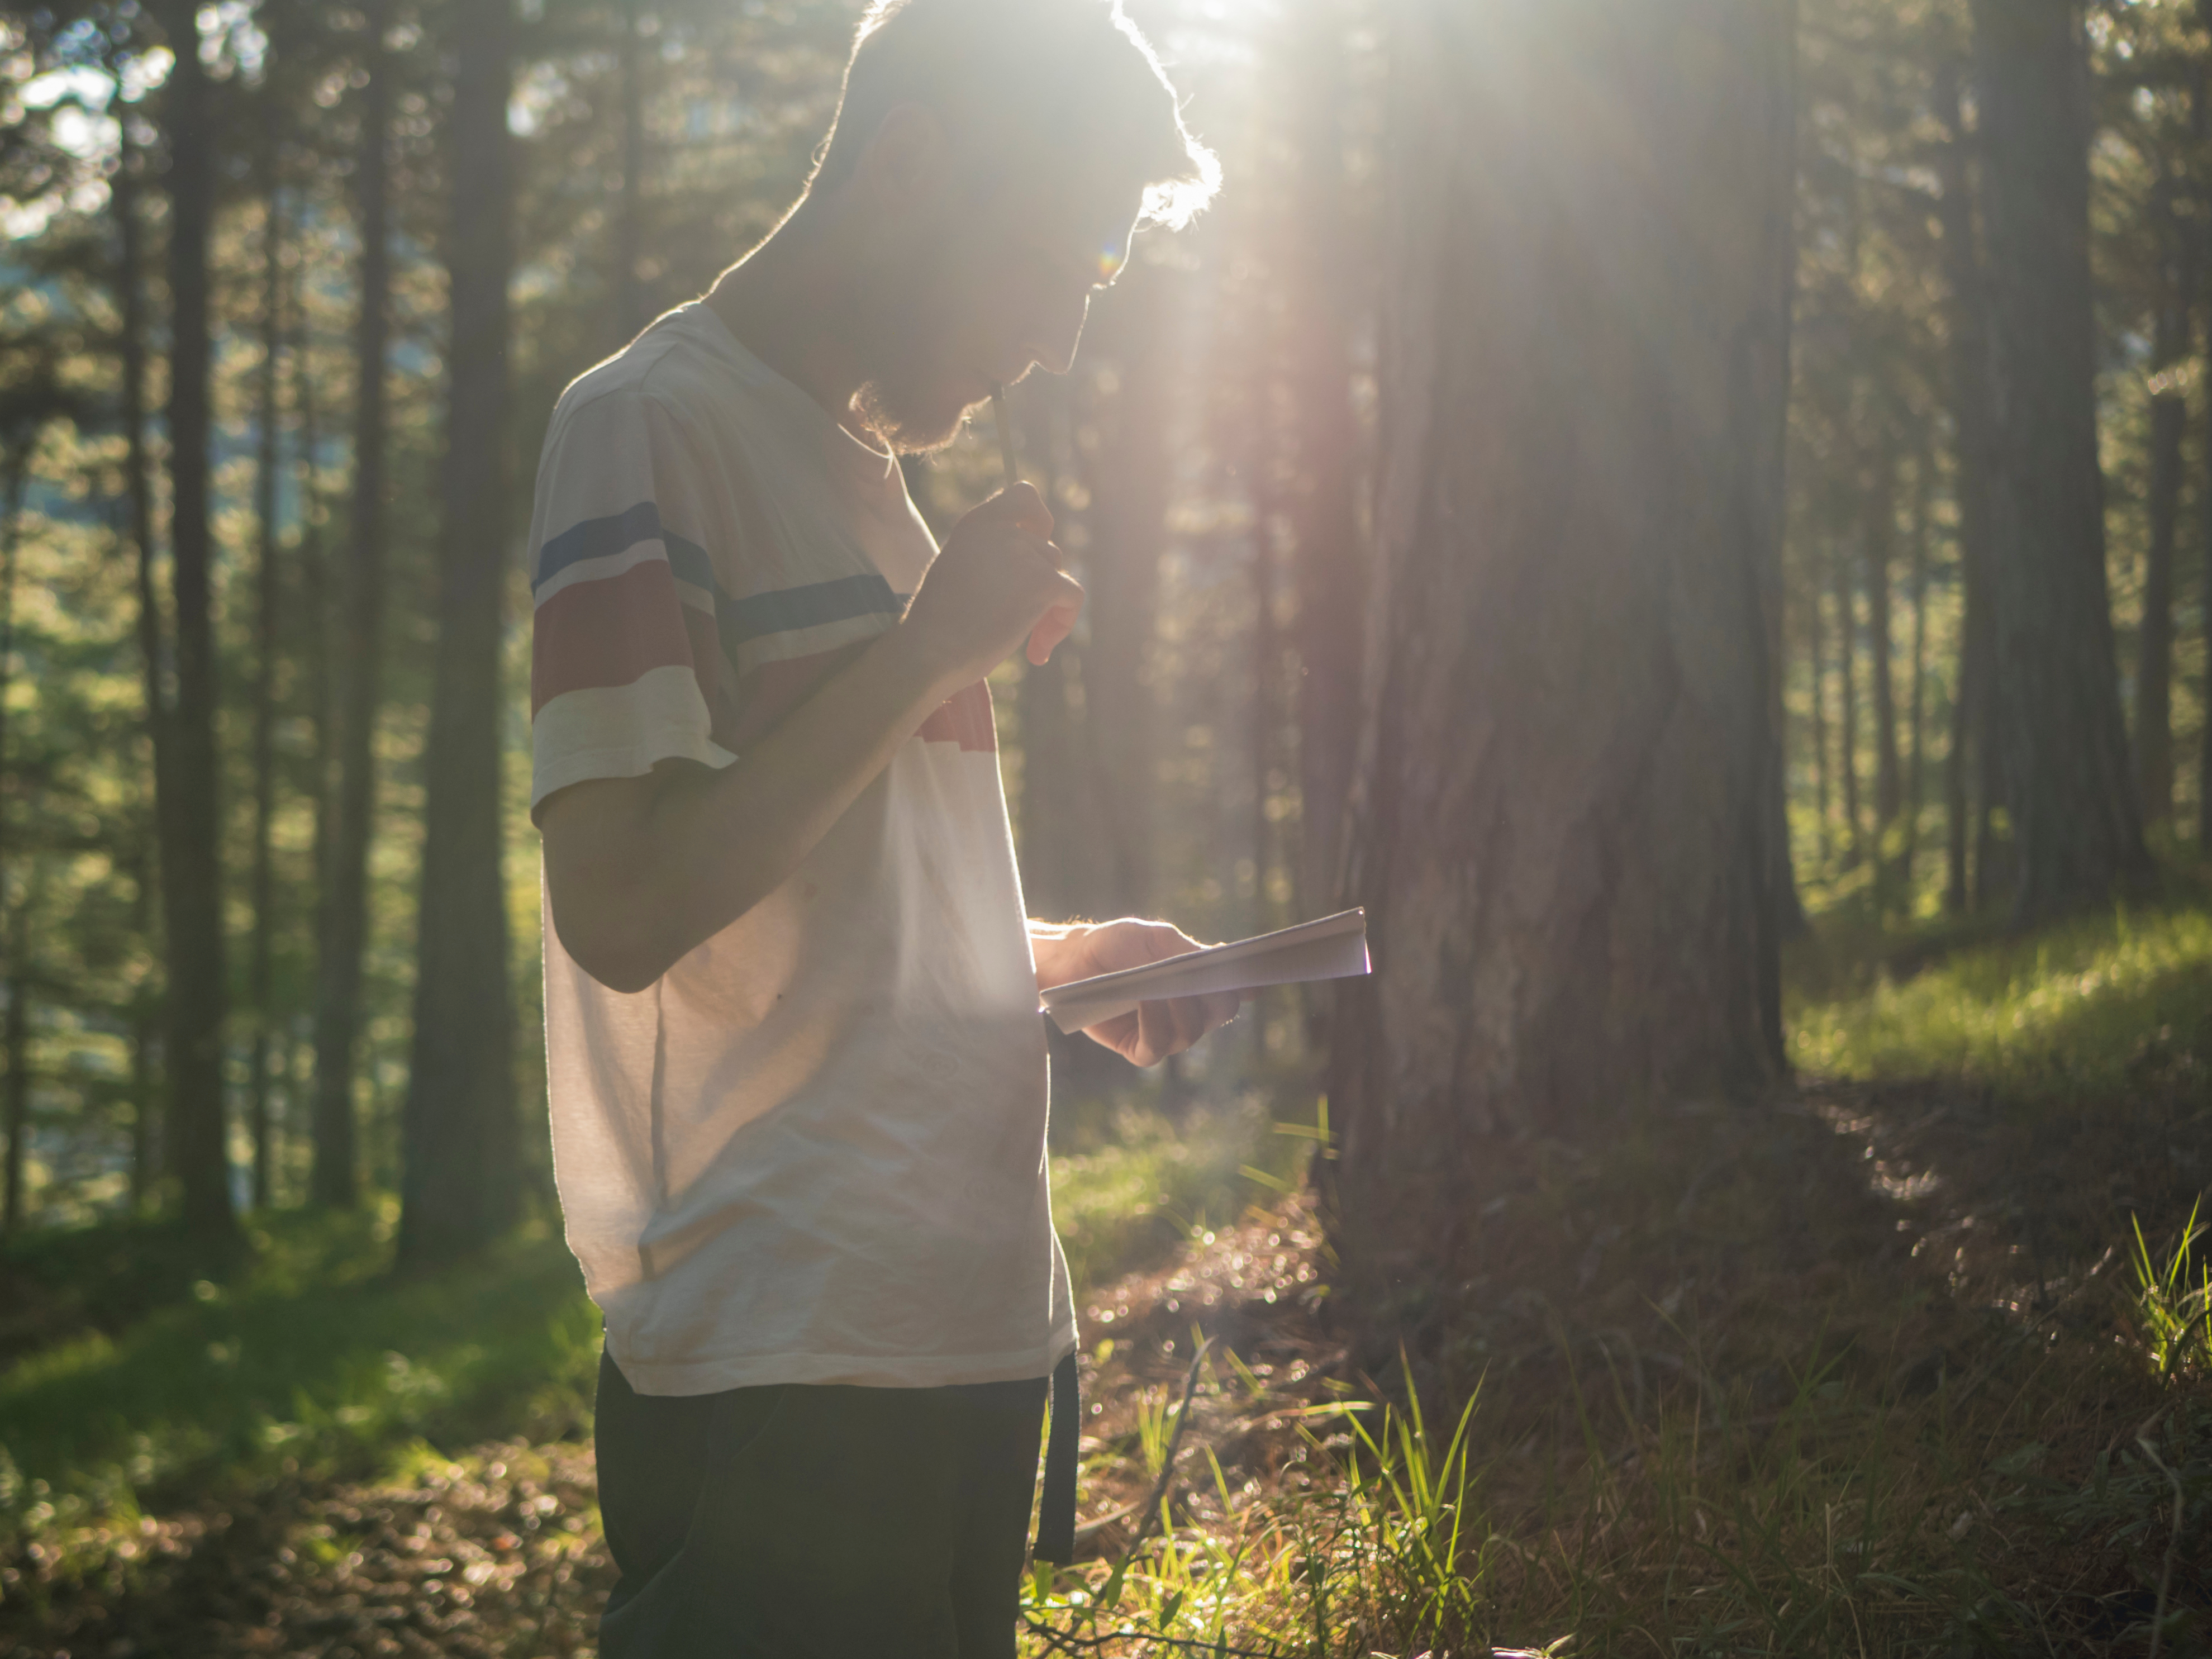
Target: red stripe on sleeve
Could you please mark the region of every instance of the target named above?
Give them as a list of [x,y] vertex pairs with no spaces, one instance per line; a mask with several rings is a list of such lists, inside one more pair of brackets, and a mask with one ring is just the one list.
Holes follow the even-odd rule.
[[553,595],[536,610],[533,624],[532,685],[532,716],[550,699],[573,690],[628,686],[654,668],[675,665],[696,669],[684,607],[665,562],[653,559],[610,578],[574,584]]
[[987,683],[978,681],[956,693],[928,717],[918,732],[922,740],[955,742],[963,751],[995,753],[997,748],[993,702]]

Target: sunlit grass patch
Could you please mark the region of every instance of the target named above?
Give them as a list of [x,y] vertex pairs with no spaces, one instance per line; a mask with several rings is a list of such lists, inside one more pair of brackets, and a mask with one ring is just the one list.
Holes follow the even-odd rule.
[[2138,1067],[2166,1059],[2202,1066],[2212,1000],[2212,911],[2200,906],[2142,911],[2121,907],[2023,938],[1965,946],[1902,981],[1875,964],[1863,982],[1793,995],[1788,1012],[1792,1059],[1812,1073],[1866,1079],[1932,1076],[1966,1077],[2023,1098],[2088,1093],[2125,1087]]
[[414,1281],[389,1279],[388,1216],[284,1215],[263,1223],[258,1258],[226,1283],[201,1279],[186,1298],[157,1309],[116,1334],[84,1334],[22,1358],[0,1375],[0,1540],[106,1523],[210,1481],[244,1486],[277,1475],[360,1474],[425,1437],[454,1444],[520,1430],[549,1439],[587,1423],[599,1326],[568,1252],[556,1237],[526,1236],[469,1265]]

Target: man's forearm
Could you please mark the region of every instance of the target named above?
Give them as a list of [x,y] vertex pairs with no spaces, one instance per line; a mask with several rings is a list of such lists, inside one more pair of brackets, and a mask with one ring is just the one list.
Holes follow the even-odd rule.
[[710,771],[688,766],[664,769],[647,779],[604,781],[574,787],[548,801],[544,818],[549,893],[563,945],[586,972],[617,991],[633,992],[650,985],[685,954],[746,913],[785,879],[950,692],[900,627],[885,632],[731,765]]

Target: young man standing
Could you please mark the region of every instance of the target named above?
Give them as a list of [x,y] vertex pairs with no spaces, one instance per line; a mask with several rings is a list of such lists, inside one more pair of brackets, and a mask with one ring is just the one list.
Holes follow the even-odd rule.
[[[1069,366],[1092,290],[1119,270],[1139,222],[1179,222],[1212,192],[1213,159],[1188,136],[1158,60],[1112,0],[878,0],[861,26],[834,131],[802,201],[764,245],[563,393],[543,450],[534,518],[534,811],[544,838],[547,1030],[556,1160],[568,1237],[607,1322],[598,1416],[601,1510],[621,1577],[601,1629],[607,1659],[740,1655],[771,1659],[1001,1659],[1009,1655],[1048,1377],[1077,1340],[1045,1181],[1046,1061],[1038,989],[1193,948],[1164,923],[1049,927],[1025,921],[996,763],[988,673],[1018,648],[1041,663],[1074,624],[1083,592],[1060,568],[1045,502],[1018,485],[966,516],[939,550],[907,497],[896,453],[944,444],[997,384]],[[1235,997],[1155,1003],[1091,1033],[1139,1065],[1156,1063],[1234,1014]]]

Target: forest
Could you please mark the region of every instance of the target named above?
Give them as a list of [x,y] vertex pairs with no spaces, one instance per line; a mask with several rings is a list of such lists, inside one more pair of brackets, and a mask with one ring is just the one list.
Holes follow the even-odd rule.
[[[1007,388],[1014,464],[1046,496],[1089,603],[1066,647],[994,675],[999,761],[1033,917],[1161,916],[1210,941],[1364,907],[1372,975],[1275,990],[1155,1073],[1052,1033],[1051,1204],[1075,1286],[1085,1399],[1077,1560],[1024,1578],[1024,1657],[2212,1654],[2212,0],[1128,0],[1223,169],[1219,198],[1185,229],[1140,234],[1067,372]],[[0,52],[0,1658],[586,1655],[612,1582],[591,1454],[600,1322],[564,1241],[547,1127],[538,836],[531,820],[531,492],[561,389],[757,245],[796,200],[831,117],[863,0],[6,0]],[[989,421],[901,466],[940,538],[1003,477]]]

